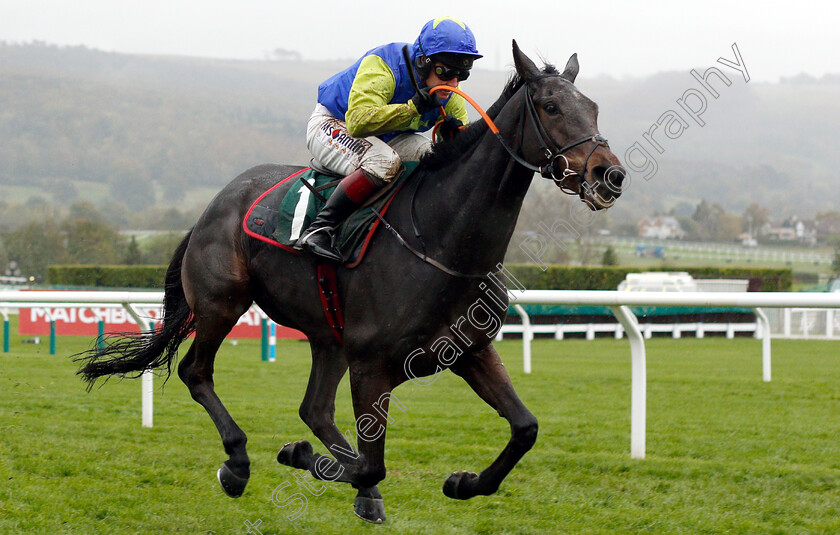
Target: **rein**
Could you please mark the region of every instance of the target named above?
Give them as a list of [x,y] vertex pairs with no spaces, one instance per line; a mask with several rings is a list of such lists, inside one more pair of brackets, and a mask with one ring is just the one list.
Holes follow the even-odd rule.
[[436,260],[428,256],[423,252],[419,251],[408,243],[395,228],[388,223],[376,210],[372,211],[387,230],[391,232],[400,244],[407,249],[421,260],[427,263],[449,275],[461,278],[472,279],[482,279],[487,278],[494,274],[498,275],[502,270],[480,274],[475,274],[463,273],[448,267]]

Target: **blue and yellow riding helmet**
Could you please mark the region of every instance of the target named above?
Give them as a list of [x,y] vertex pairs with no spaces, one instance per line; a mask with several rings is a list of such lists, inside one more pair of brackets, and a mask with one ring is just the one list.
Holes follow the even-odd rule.
[[417,70],[421,77],[426,78],[431,70],[434,61],[437,60],[451,67],[468,71],[473,65],[474,60],[484,57],[477,51],[475,37],[467,25],[460,21],[450,17],[444,17],[428,21],[423,27],[413,46],[413,56]]

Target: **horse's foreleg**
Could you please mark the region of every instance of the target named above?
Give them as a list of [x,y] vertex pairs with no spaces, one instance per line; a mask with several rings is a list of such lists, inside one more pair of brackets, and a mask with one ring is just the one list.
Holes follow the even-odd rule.
[[307,440],[286,444],[278,455],[278,462],[295,468],[308,470],[317,478],[322,480],[350,482],[350,475],[360,463],[360,456],[339,431],[334,421],[336,389],[349,366],[337,347],[316,347],[313,343],[312,354],[312,365],[306,392],[299,410],[300,417],[338,462],[319,461],[324,456],[314,453],[311,445]]
[[217,474],[218,480],[226,494],[234,498],[242,495],[250,475],[250,463],[246,450],[247,437],[235,422],[214,391],[213,366],[215,355],[224,338],[202,339],[198,333],[196,339],[179,365],[178,375],[187,386],[193,399],[204,407],[219,431],[225,450],[229,457]]
[[505,448],[495,461],[486,469],[479,474],[464,472],[453,473],[444,484],[443,491],[447,497],[459,499],[467,499],[477,495],[489,495],[494,493],[504,479],[520,459],[535,443],[538,427],[536,418],[522,403],[516,394],[509,377],[496,351],[491,345],[475,353],[462,355],[451,368],[453,372],[462,377],[473,389],[476,393],[510,423],[512,436]]
[[375,485],[384,479],[386,474],[384,459],[385,435],[388,422],[388,412],[391,396],[390,392],[396,382],[380,367],[357,363],[351,368],[350,377],[351,390],[356,421],[355,426],[361,463],[353,475],[351,482],[359,491],[354,503],[354,512],[365,520],[376,523],[385,522],[384,502]]

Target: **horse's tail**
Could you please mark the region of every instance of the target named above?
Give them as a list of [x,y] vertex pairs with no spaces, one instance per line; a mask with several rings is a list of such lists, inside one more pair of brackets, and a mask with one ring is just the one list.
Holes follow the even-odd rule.
[[138,377],[146,370],[166,367],[166,378],[171,375],[173,362],[177,359],[178,346],[195,330],[195,319],[187,303],[181,278],[181,266],[192,231],[190,230],[177,248],[166,273],[163,306],[162,326],[151,333],[123,332],[104,335],[104,348],[96,348],[74,355],[73,360],[85,363],[78,372],[89,384],[89,389],[99,377],[115,375],[122,377]]

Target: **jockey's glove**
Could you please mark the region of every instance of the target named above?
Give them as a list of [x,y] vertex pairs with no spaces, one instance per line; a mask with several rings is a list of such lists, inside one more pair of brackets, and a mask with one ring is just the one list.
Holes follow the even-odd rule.
[[442,140],[443,139],[450,139],[455,137],[459,133],[459,129],[464,126],[462,122],[453,115],[446,115],[438,127],[438,132]]
[[443,105],[439,98],[436,95],[430,94],[428,88],[421,88],[414,95],[411,100],[417,110],[421,115]]

